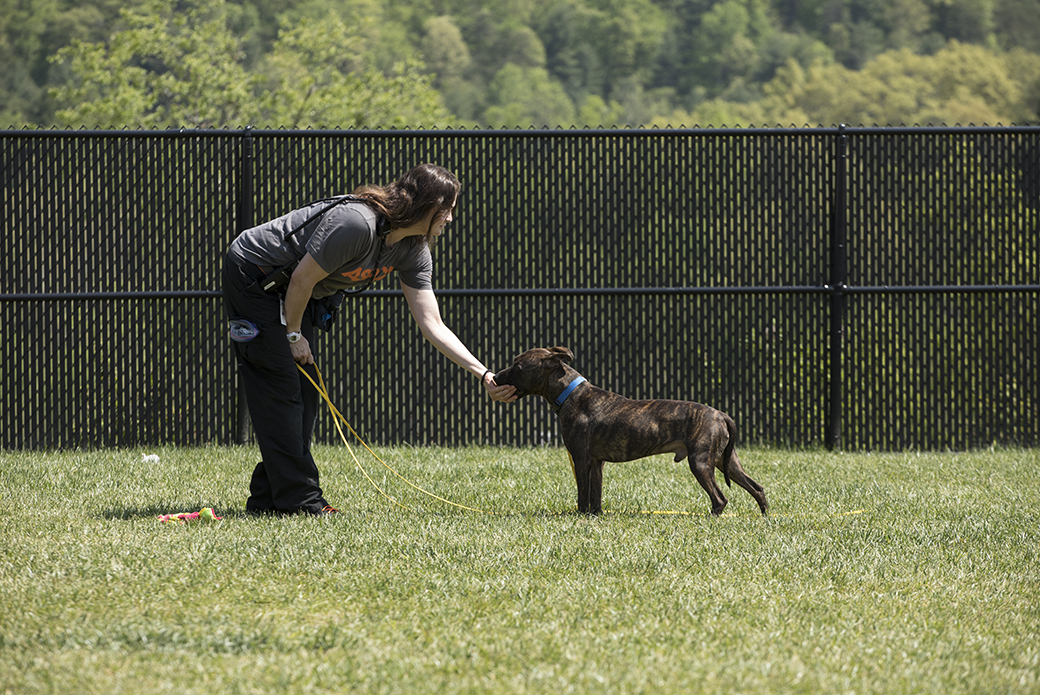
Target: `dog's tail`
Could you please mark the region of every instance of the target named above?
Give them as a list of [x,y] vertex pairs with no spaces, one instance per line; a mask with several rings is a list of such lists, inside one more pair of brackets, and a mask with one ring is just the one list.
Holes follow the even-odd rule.
[[735,423],[729,415],[721,413],[728,433],[728,441],[722,455],[722,466],[724,477],[727,487],[731,487],[730,472],[730,468],[733,458],[735,445],[736,433]]

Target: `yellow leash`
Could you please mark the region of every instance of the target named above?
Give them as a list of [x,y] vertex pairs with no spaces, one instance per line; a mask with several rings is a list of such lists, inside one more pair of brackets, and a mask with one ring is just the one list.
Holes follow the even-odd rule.
[[358,468],[364,476],[380,493],[384,497],[400,507],[413,511],[408,507],[387,494],[375,483],[361,464],[350,446],[340,425],[341,420],[358,441],[373,457],[396,477],[409,486],[421,493],[452,506],[466,510],[481,513],[488,513],[483,510],[453,502],[430,492],[414,484],[402,476],[393,468],[379,457],[365,442],[333,404],[327,392],[322,374],[315,363],[314,367],[320,381],[320,385],[297,363],[299,370],[322,396],[333,415],[334,422],[342,440]]

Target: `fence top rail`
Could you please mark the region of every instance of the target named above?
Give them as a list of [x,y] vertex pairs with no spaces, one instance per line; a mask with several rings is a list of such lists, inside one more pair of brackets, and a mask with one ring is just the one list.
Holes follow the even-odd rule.
[[257,129],[250,127],[239,129],[92,130],[86,129],[0,129],[0,138],[54,138],[58,139],[135,138],[143,137],[164,139],[241,137],[246,136],[263,139],[291,137],[295,138],[344,137],[375,139],[402,137],[445,138],[565,138],[618,137],[652,138],[682,136],[689,137],[757,136],[761,137],[903,135],[1031,134],[1040,132],[1040,125],[977,126],[842,126],[790,126],[735,128],[650,128],[628,129],[578,128],[476,129],[397,130],[393,129],[333,129],[317,130]]
[[[953,285],[931,286],[759,286],[567,288],[457,288],[435,289],[438,296],[509,297],[552,296],[625,296],[700,295],[738,294],[753,295],[780,294],[822,294],[838,292],[848,294],[999,294],[1040,293],[1040,285]],[[83,301],[211,298],[218,299],[223,296],[221,289],[185,290],[103,292],[76,292],[0,293],[0,302]],[[364,292],[359,298],[375,297],[403,296],[403,291],[384,289]]]

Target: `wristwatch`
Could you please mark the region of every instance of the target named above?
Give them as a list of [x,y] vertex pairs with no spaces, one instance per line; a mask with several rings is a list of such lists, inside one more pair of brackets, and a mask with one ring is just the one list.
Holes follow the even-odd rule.
[[294,344],[300,341],[302,337],[302,333],[298,332],[288,332],[287,335],[288,342],[291,344]]

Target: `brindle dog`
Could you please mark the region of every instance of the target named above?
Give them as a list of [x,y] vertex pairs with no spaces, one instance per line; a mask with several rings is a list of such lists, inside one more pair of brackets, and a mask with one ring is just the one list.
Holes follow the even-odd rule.
[[763,515],[767,513],[768,505],[763,488],[745,473],[734,450],[735,425],[728,415],[708,406],[692,402],[668,400],[632,400],[592,386],[570,364],[575,356],[567,347],[531,349],[516,357],[511,366],[495,375],[496,384],[516,386],[518,397],[530,394],[543,396],[559,416],[563,439],[570,456],[578,490],[578,510],[583,513],[599,514],[602,510],[602,473],[604,461],[625,462],[657,454],[674,453],[676,463],[688,457],[691,471],[710,498],[712,515],[720,515],[728,502],[715,478],[715,468],[721,468],[728,486],[733,481],[746,490],[757,502]]

